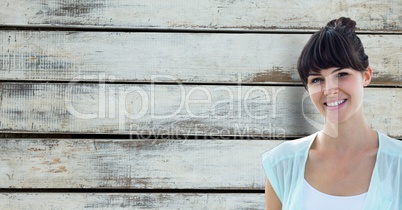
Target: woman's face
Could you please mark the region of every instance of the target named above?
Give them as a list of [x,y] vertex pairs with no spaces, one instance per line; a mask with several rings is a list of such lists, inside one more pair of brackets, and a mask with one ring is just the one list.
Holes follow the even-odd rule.
[[334,67],[321,70],[320,73],[310,72],[308,78],[307,85],[310,97],[318,111],[325,117],[327,121],[334,123],[341,123],[346,121],[355,117],[363,117],[362,107],[363,97],[363,87],[369,85],[372,75],[372,71],[369,66],[366,71],[362,72],[347,68],[344,69]]

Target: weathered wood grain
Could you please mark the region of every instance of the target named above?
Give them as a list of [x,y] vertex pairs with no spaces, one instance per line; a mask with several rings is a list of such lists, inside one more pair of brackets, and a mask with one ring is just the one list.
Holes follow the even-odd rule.
[[39,209],[43,210],[66,209],[100,209],[104,210],[135,209],[162,209],[166,210],[179,209],[223,209],[232,210],[245,209],[250,210],[265,209],[264,194],[243,194],[239,193],[217,194],[212,193],[204,194],[185,194],[173,193],[169,194],[155,193],[148,194],[144,193],[123,193],[119,194],[109,193],[100,194],[92,193],[28,193],[4,193],[0,195],[0,208],[11,210],[24,210]]
[[129,189],[234,189],[238,190],[257,189],[261,190],[264,186],[265,178],[261,162],[261,154],[282,142],[277,140],[180,140],[170,139],[124,140],[100,139],[96,140],[86,139],[9,139],[0,141],[0,188],[80,188]]
[[[156,85],[144,84],[140,85],[124,84],[42,83],[0,83],[0,132],[60,133],[119,134],[137,134],[141,137],[151,135],[160,136],[197,136],[201,137],[220,136],[238,136],[271,137],[280,138],[292,136],[303,136],[321,129],[323,124],[322,118],[315,109],[303,87],[277,86],[240,86],[200,85]],[[373,128],[395,137],[402,137],[401,123],[402,113],[394,110],[402,110],[401,104],[402,92],[399,88],[367,88],[365,93],[365,110],[368,121]],[[379,101],[388,101],[380,104]]]
[[372,0],[368,2],[364,0],[358,0],[350,1],[346,0],[332,1],[308,0],[309,1],[291,0],[287,1],[275,0],[218,1],[214,0],[196,1],[189,2],[184,0],[156,1],[120,0],[115,1],[105,0],[71,0],[65,1],[47,0],[40,1],[18,0],[2,0],[0,4],[0,24],[29,26],[30,25],[60,26],[103,27],[177,29],[199,29],[260,30],[314,29],[322,27],[330,20],[342,16],[348,16],[358,20],[358,25],[362,30],[379,31],[401,31],[402,27],[401,17],[402,7],[399,0]]
[[[140,82],[151,82],[228,83],[299,83],[299,77],[296,71],[296,63],[302,48],[311,35],[305,34],[254,34],[174,33],[121,33],[103,32],[29,31],[0,31],[0,80],[31,80],[60,81],[81,80],[85,81]],[[360,35],[374,71],[373,84],[382,85],[402,85],[402,35]]]

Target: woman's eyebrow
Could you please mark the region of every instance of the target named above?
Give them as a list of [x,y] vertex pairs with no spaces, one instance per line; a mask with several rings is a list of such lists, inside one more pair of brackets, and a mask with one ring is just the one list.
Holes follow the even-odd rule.
[[344,69],[345,68],[338,68],[334,70],[330,73],[332,74],[336,72]]
[[309,73],[308,76],[321,76],[321,74],[319,73]]
[[[310,73],[306,76],[321,76],[321,74],[319,73]],[[341,67],[339,68],[338,68],[332,71],[331,74],[333,74],[338,71],[345,69]]]

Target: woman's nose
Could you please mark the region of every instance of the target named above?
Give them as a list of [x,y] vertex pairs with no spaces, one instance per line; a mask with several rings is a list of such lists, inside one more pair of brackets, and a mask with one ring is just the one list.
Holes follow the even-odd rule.
[[338,86],[338,82],[337,80],[333,80],[333,79],[328,78],[325,80],[325,84],[323,88],[324,88],[324,95],[329,96],[336,94],[339,92]]

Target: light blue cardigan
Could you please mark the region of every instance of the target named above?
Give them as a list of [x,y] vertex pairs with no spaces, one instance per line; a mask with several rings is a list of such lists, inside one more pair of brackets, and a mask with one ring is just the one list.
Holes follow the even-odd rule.
[[[318,132],[309,136],[296,140],[287,141],[272,149],[266,152],[262,156],[262,162],[266,175],[279,198],[282,203],[282,210],[302,210],[302,194],[305,166],[310,147]],[[379,144],[376,160],[366,200],[364,206],[364,210],[402,210],[402,142],[378,132]]]

